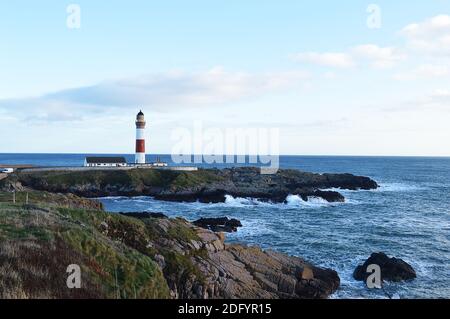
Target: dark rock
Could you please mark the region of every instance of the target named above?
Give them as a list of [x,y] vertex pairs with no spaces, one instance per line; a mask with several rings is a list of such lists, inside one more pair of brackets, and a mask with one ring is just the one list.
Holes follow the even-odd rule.
[[227,191],[220,189],[212,191],[204,191],[198,194],[197,199],[202,203],[221,203],[225,202],[226,196],[225,198],[226,192]]
[[304,298],[311,299],[322,298],[326,298],[338,289],[340,285],[340,279],[336,271],[329,269],[324,269],[310,265],[305,267],[302,273],[302,277],[300,277],[296,287],[296,294]]
[[310,193],[306,193],[300,194],[303,200],[308,201],[308,197],[318,197],[323,199],[329,202],[343,202],[345,201],[345,197],[341,194],[339,192],[331,191],[325,191],[317,190],[315,191]]
[[406,280],[410,280],[416,278],[416,274],[412,266],[407,263],[401,259],[393,258],[389,258],[385,253],[379,252],[381,253],[374,253],[365,261],[363,265],[357,266],[352,276],[357,280],[361,281],[365,281],[370,274],[366,272],[368,266],[374,264],[380,266],[381,270],[381,276],[382,280],[387,281],[398,282]]
[[226,192],[223,190],[200,191],[194,190],[184,190],[186,191],[174,192],[168,191],[164,191],[154,196],[155,199],[160,200],[178,202],[191,202],[212,203],[221,203],[225,202],[226,196],[225,198]]
[[161,213],[143,212],[129,212],[125,213],[121,212],[120,215],[122,215],[139,219],[152,218],[164,219],[168,218],[167,216]]
[[361,176],[357,176],[350,174],[323,174],[322,176],[327,179],[325,183],[329,184],[329,189],[334,187],[343,189],[354,190],[362,189],[365,190],[377,189],[379,187],[377,183],[371,179],[367,177]]
[[236,219],[230,219],[227,217],[223,217],[219,218],[202,218],[195,221],[192,223],[198,227],[204,228],[215,232],[236,232],[238,227],[242,227],[242,225],[240,221]]

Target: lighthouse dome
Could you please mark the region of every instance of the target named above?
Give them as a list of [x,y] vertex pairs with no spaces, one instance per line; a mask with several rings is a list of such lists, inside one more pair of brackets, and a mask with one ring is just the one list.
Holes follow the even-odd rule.
[[144,121],[144,114],[141,110],[137,115],[137,121]]

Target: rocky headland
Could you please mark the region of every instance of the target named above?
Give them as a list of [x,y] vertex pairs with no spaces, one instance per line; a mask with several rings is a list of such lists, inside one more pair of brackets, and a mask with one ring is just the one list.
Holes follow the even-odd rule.
[[88,198],[111,196],[152,196],[157,199],[167,201],[176,201],[212,203],[224,202],[227,195],[237,197],[252,198],[280,203],[286,201],[287,195],[297,195],[306,201],[312,197],[318,197],[330,202],[343,202],[346,198],[337,191],[331,191],[327,189],[368,190],[378,188],[377,183],[368,177],[358,176],[350,174],[319,174],[304,172],[296,170],[280,170],[274,175],[260,175],[260,169],[247,167],[220,170],[212,169],[202,169],[192,172],[144,169],[124,170],[110,170],[22,172],[12,175],[7,179],[0,182],[4,184],[9,183],[11,188],[27,187],[37,190],[58,193],[69,193]]

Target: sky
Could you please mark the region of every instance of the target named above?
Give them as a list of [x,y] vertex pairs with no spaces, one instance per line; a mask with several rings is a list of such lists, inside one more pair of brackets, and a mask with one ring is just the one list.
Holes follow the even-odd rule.
[[146,114],[147,153],[174,153],[174,132],[181,129],[193,133],[195,126],[222,131],[241,128],[279,130],[279,153],[295,155],[383,155],[406,156],[450,156],[450,0],[342,1],[317,0],[273,1],[264,0],[76,1],[47,0],[35,1],[0,1],[0,153],[133,153],[135,134],[134,119],[140,108]]

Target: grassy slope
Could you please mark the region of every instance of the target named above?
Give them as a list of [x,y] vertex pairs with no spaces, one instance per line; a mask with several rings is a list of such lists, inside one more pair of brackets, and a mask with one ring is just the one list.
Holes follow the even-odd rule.
[[[104,220],[125,224],[128,229],[145,229],[145,224],[137,220],[117,215],[111,215],[101,211],[91,211],[38,204],[29,205],[6,203],[0,203],[0,298],[169,298],[169,292],[167,283],[159,267],[149,256],[101,233],[98,228]],[[66,269],[69,264],[79,264],[82,269],[82,289],[69,290],[66,285],[67,274]]]
[[[71,194],[60,194],[47,192],[43,191],[38,191],[30,190],[28,191],[16,192],[15,197],[16,203],[26,203],[26,199],[28,194],[28,203],[36,203],[59,207],[64,207],[87,208],[101,210],[104,208],[101,202],[82,198]],[[12,203],[13,199],[13,193],[9,192],[0,191],[0,202],[7,202]]]
[[[25,204],[25,193],[17,193],[17,204],[12,204],[12,193],[0,192],[0,298],[170,298],[169,287],[182,286],[187,282],[203,284],[204,276],[191,260],[197,256],[204,257],[205,251],[181,252],[172,248],[179,243],[184,244],[199,240],[197,234],[181,219],[162,220],[153,218],[140,220],[116,214],[105,213],[101,208],[95,209],[95,201],[80,198],[70,194],[66,195],[34,191],[29,191],[29,205]],[[82,289],[69,290],[66,285],[67,274],[66,269],[69,264],[78,264],[82,269]],[[156,262],[158,255],[163,256],[165,265],[163,272]],[[88,208],[81,208],[84,204]]]
[[137,187],[142,186],[163,187],[172,187],[179,188],[204,184],[216,181],[220,181],[220,177],[210,171],[202,170],[191,172],[144,169],[143,169],[135,169],[137,170],[109,171],[94,171],[66,172],[55,171],[47,172],[42,172],[24,173],[20,174],[20,179],[29,183],[34,184],[44,180],[49,185],[80,185],[91,184],[98,185],[103,188],[108,185],[120,184],[120,185]]

